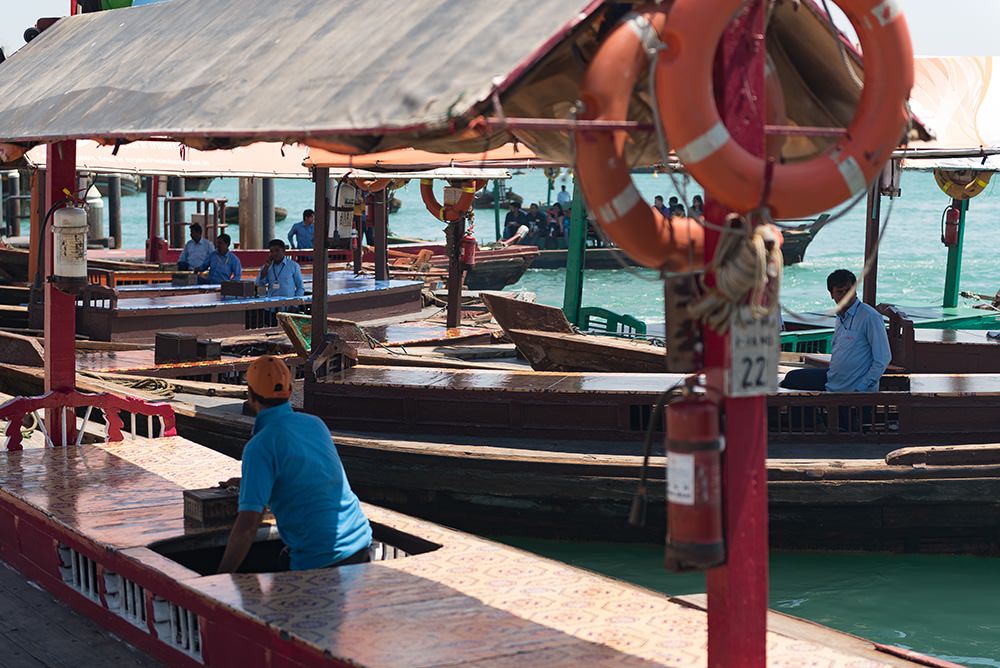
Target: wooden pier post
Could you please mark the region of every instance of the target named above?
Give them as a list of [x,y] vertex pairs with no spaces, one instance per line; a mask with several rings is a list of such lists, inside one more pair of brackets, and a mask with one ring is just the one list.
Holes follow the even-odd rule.
[[239,183],[239,215],[240,249],[257,249],[263,246],[261,239],[262,231],[262,188],[261,179],[250,177],[241,177]]
[[121,191],[121,177],[116,175],[108,176],[109,224],[109,235],[113,240],[111,247],[115,249],[122,247]]
[[448,272],[446,327],[451,328],[459,327],[461,320],[461,304],[463,269],[461,261],[461,248],[462,240],[465,234],[465,218],[461,217],[457,222],[447,223],[446,236],[446,250],[449,259]]
[[[726,449],[723,459],[723,511],[727,557],[726,565],[707,571],[708,613],[708,665],[713,668],[740,666],[764,668],[766,661],[766,626],[768,599],[767,481],[766,462],[767,441],[766,397],[724,398]],[[714,86],[721,115],[733,138],[749,151],[759,156],[764,156],[765,144],[763,111],[766,103],[764,82],[766,2],[753,0],[723,35],[715,65]],[[731,365],[729,337],[705,328],[705,366],[710,382],[717,387],[722,384],[723,371]],[[722,226],[729,211],[706,191],[706,220]],[[713,256],[721,235],[717,231],[706,227],[705,260],[707,264]]]
[[384,281],[389,279],[388,268],[388,258],[387,247],[388,243],[387,216],[387,190],[383,188],[374,194],[373,217],[375,252],[375,280]]
[[[184,177],[178,176],[168,178],[168,188],[172,197],[184,197],[186,194],[186,186]],[[167,233],[169,237],[175,237],[176,240],[171,245],[182,248],[185,244],[187,239],[187,231],[186,226],[176,226],[171,228]],[[184,202],[172,202],[170,209],[170,221],[185,221],[186,219]]]
[[272,240],[276,238],[275,223],[274,178],[262,178],[261,183],[262,205],[262,236],[264,247]]
[[144,179],[146,194],[147,224],[146,261],[155,263],[162,262],[162,249],[166,244],[160,234],[159,213],[159,198],[160,176],[151,176]]
[[327,323],[328,264],[329,208],[329,168],[315,167],[313,173],[314,187],[314,233],[312,298],[311,313],[312,317],[311,338],[314,347],[319,345],[325,338]]

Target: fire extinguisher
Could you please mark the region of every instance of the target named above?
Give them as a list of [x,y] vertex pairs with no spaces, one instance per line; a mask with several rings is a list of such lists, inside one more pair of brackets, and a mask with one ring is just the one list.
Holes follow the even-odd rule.
[[942,217],[941,232],[941,240],[944,245],[950,247],[958,246],[960,222],[960,209],[954,205],[950,205],[945,210]]
[[53,274],[50,279],[51,283],[61,291],[73,294],[79,293],[88,283],[86,254],[88,225],[86,211],[76,206],[70,206],[55,210],[52,225],[53,253]]
[[704,397],[688,396],[667,406],[667,518],[668,526],[665,559],[666,568],[675,571],[713,568],[726,562],[722,518],[721,454],[723,450],[723,442],[720,436],[718,406]]
[[478,244],[476,238],[472,235],[471,230],[464,235],[461,244],[460,261],[462,264],[470,267],[476,264],[476,255],[478,248]]

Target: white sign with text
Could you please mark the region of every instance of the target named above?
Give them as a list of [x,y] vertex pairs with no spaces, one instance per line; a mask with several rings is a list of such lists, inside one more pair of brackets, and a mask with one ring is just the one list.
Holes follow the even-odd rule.
[[744,397],[765,395],[777,391],[777,369],[780,349],[779,320],[777,311],[759,320],[752,318],[749,306],[741,306],[734,317],[730,333],[732,365],[728,373],[728,387],[727,395],[733,397]]

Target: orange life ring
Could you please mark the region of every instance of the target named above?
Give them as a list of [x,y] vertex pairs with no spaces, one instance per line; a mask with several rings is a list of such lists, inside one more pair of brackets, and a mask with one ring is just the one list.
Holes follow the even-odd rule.
[[[795,218],[810,216],[833,207],[864,191],[871,184],[903,137],[910,118],[906,105],[914,80],[913,52],[909,34],[898,0],[835,0],[852,24],[860,40],[865,62],[864,84],[858,108],[845,136],[826,152],[799,164],[776,164],[766,203],[775,217]],[[715,53],[721,37],[733,17],[744,4],[743,0],[676,0],[670,12],[670,20],[660,35],[667,48],[661,51],[656,73],[657,94],[663,126],[686,170],[716,198],[734,211],[745,213],[758,207],[763,196],[766,161],[745,150],[731,137],[718,112],[711,83]],[[682,104],[678,104],[671,94],[678,89],[688,91]]]
[[420,188],[422,199],[428,211],[438,219],[447,222],[456,222],[462,219],[472,207],[477,185],[475,181],[463,181],[461,186],[462,194],[458,201],[454,205],[444,206],[439,203],[434,195],[432,179],[421,179]]
[[958,200],[970,199],[982,193],[991,180],[992,172],[973,170],[946,170],[934,169],[934,176],[937,184],[944,193],[953,199]]

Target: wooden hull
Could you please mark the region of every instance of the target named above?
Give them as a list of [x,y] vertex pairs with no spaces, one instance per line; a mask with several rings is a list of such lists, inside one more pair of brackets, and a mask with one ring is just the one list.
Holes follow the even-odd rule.
[[650,344],[590,335],[557,333],[520,329],[504,330],[535,371],[660,373],[666,370],[666,350]]

